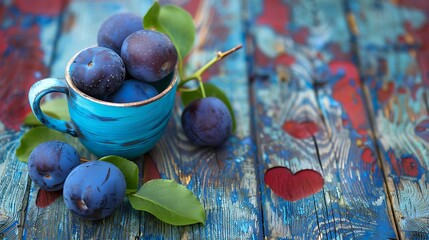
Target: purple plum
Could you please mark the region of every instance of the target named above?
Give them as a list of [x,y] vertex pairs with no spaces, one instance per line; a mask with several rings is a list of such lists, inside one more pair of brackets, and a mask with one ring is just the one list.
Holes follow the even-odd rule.
[[160,80],[165,77],[173,71],[176,65],[178,59],[178,55],[175,47],[170,39],[164,34],[156,31],[148,30],[140,30],[129,35],[123,42],[121,50],[121,56],[125,64],[127,72],[137,80],[149,82],[155,82]]
[[103,47],[109,48],[113,50],[118,54],[120,54],[123,41],[132,33],[143,29],[143,18],[137,14],[126,12],[128,13],[121,13],[113,15],[103,22],[98,32],[97,37],[98,46]]
[[158,92],[155,87],[147,83],[133,79],[130,79],[125,81],[119,89],[115,92],[107,96],[105,100],[110,102],[119,103],[125,103],[136,102],[146,100],[155,96],[159,93]]
[[83,50],[74,58],[72,63],[71,63],[69,71],[71,79],[77,88],[88,95],[96,98],[101,99],[117,90],[123,83],[125,76],[125,66],[120,56],[112,50],[104,47],[92,47]]
[[65,179],[72,170],[80,164],[80,157],[75,148],[68,144],[60,141],[50,141],[39,144],[36,148],[34,148],[29,157],[28,162],[29,175],[33,182],[42,189],[48,191],[56,191],[62,189]]
[[181,121],[184,132],[188,139],[194,144],[200,146],[207,146],[218,147],[224,143],[232,132],[232,117],[227,107],[220,99],[213,97],[207,97],[205,98],[197,99],[186,106],[182,114]]
[[63,191],[63,195],[65,203],[68,209],[83,219],[94,220],[98,220],[111,215],[115,210],[124,200],[126,189],[126,185],[125,178],[120,169],[113,164],[108,162],[95,160],[81,164],[71,172],[65,181]]

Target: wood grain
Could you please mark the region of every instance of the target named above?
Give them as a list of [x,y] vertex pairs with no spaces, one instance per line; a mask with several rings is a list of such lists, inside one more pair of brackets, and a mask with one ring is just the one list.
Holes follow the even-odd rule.
[[[81,220],[66,209],[61,196],[53,196],[38,200],[38,190],[28,178],[26,164],[19,162],[14,154],[20,138],[27,128],[21,126],[21,121],[29,109],[26,99],[27,90],[33,82],[45,77],[63,77],[67,62],[77,51],[96,44],[96,33],[102,22],[114,13],[130,11],[143,15],[153,1],[126,0],[120,1],[63,0],[48,0],[35,4],[29,0],[15,0],[0,3],[0,164],[0,238],[13,239],[238,239],[429,239],[429,217],[428,150],[429,144],[429,51],[428,24],[429,2],[416,0],[381,1],[375,0],[320,0],[316,1],[254,0],[230,1],[200,0],[160,0],[161,4],[179,4],[191,13],[197,28],[197,37],[194,49],[187,59],[186,73],[191,73],[212,58],[215,54],[243,43],[245,47],[215,65],[203,75],[203,79],[221,88],[231,101],[237,120],[237,129],[224,146],[217,148],[202,148],[192,145],[186,138],[180,124],[183,107],[178,93],[174,111],[165,133],[153,150],[135,161],[140,167],[141,183],[155,177],[172,179],[184,185],[198,197],[206,209],[207,221],[205,225],[200,224],[178,227],[163,223],[150,214],[133,210],[126,199],[112,217],[94,222]],[[85,149],[78,150],[89,159],[94,158]],[[286,184],[282,184],[283,179],[292,179]]]
[[2,151],[0,158],[1,159],[0,166],[0,225],[0,237],[12,239],[17,237],[20,233],[21,224],[23,223],[21,212],[25,211],[26,204],[26,200],[28,196],[28,192],[27,188],[30,183],[28,180],[27,173],[26,164],[18,161],[14,153],[19,144],[19,139],[23,132],[18,132],[2,129],[0,140]]
[[[374,153],[374,141],[371,131],[356,65],[353,63],[349,31],[342,1],[326,0],[322,1],[296,1],[292,2],[274,1],[253,1],[251,5],[255,14],[250,20],[253,27],[250,33],[255,43],[253,52],[254,62],[253,72],[255,79],[252,85],[252,100],[255,133],[261,165],[260,178],[264,176],[266,169],[283,165],[295,172],[308,169],[321,173],[326,183],[321,191],[311,196],[294,202],[284,200],[276,195],[265,185],[261,185],[262,193],[265,236],[269,238],[335,239],[339,238],[356,239],[395,238],[394,223],[389,221],[388,199],[385,194],[383,186],[383,175],[377,164],[376,152],[366,159],[362,157],[366,149]],[[313,123],[317,128],[301,127]],[[283,25],[277,25],[281,15]],[[288,127],[291,122],[296,125],[292,128]]]
[[[384,172],[387,182],[388,193],[391,199],[401,239],[429,239],[429,206],[427,205],[429,189],[427,175],[429,160],[427,152],[428,142],[425,131],[428,117],[427,98],[427,89],[424,58],[425,46],[424,37],[428,33],[423,33],[427,27],[427,13],[429,5],[412,1],[399,1],[397,5],[390,2],[376,3],[372,1],[363,0],[358,2],[355,9],[351,9],[356,16],[357,24],[361,33],[357,36],[358,44],[358,54],[361,64],[361,71],[365,74],[364,83],[374,121],[375,131],[377,136]],[[364,13],[361,9],[366,9]]]

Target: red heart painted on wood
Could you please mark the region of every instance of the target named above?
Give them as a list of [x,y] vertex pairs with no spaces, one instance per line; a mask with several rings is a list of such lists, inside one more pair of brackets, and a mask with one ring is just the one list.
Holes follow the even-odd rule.
[[320,173],[316,171],[308,169],[302,170],[294,174],[288,168],[284,167],[275,167],[268,169],[265,173],[264,180],[266,184],[270,187],[275,194],[289,201],[296,201],[312,195],[320,191],[324,184],[324,180]]
[[289,121],[284,122],[284,123],[282,127],[284,131],[285,131],[292,136],[299,139],[302,139],[314,136],[319,130],[319,129],[316,123],[309,121],[303,122]]

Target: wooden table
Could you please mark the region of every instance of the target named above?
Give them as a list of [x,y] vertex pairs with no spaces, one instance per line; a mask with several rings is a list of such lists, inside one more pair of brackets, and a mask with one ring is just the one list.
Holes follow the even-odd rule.
[[[154,149],[137,161],[140,167],[153,165],[163,178],[173,179],[189,188],[204,205],[207,216],[207,223],[178,227],[166,224],[147,213],[133,210],[127,200],[112,216],[97,222],[82,221],[67,211],[61,197],[46,207],[37,207],[38,189],[29,179],[26,164],[17,160],[15,153],[21,137],[30,128],[22,126],[22,120],[29,111],[26,92],[34,82],[45,77],[63,77],[65,65],[73,54],[83,48],[96,44],[96,30],[107,17],[119,12],[130,11],[143,15],[152,1],[130,0],[115,1],[69,0],[13,0],[0,2],[0,237],[8,239],[24,238],[33,239],[256,239],[429,239],[429,185],[428,181],[429,147],[428,87],[429,83],[429,2],[421,0],[292,0],[170,1],[187,9],[193,16],[198,32],[194,50],[188,60],[187,71],[191,72],[213,57],[215,53],[242,43],[244,48],[223,60],[204,75],[204,79],[223,89],[232,102],[238,125],[236,131],[222,148],[198,148],[188,142],[181,128],[180,115],[183,107],[178,99],[166,133]],[[284,175],[284,181],[275,186],[266,183],[271,168],[292,171],[295,175]],[[274,186],[293,194],[287,200],[273,193]],[[323,187],[317,186],[322,178]]]

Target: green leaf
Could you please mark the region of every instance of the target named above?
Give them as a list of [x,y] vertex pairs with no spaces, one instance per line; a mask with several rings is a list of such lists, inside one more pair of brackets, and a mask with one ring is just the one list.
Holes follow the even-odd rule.
[[155,1],[149,10],[148,10],[143,19],[143,24],[144,28],[148,29],[151,28],[155,28],[155,30],[158,26],[158,18],[160,9],[160,5],[159,2]]
[[[70,117],[66,98],[56,98],[51,100],[47,101],[42,104],[41,103],[41,108],[44,113],[52,117],[63,120],[70,121]],[[32,126],[43,125],[34,115],[31,111],[25,118],[24,120],[24,124]]]
[[[207,97],[209,96],[218,98],[225,103],[225,104],[230,112],[232,119],[232,130],[235,131],[236,127],[236,122],[234,112],[231,104],[225,93],[219,88],[213,84],[209,83],[203,83],[204,89]],[[184,106],[186,106],[193,101],[202,98],[202,93],[199,87],[198,88],[198,89],[194,91],[185,91],[181,93],[181,99]]]
[[159,23],[165,29],[166,33],[172,40],[179,52],[179,56],[183,59],[191,50],[193,46],[195,38],[195,26],[191,15],[187,11],[180,7],[172,5],[166,5],[161,7],[158,18]]
[[31,129],[27,132],[21,137],[20,144],[16,150],[16,155],[18,159],[23,162],[27,162],[29,156],[35,147],[44,142],[53,140],[57,140],[67,142],[66,134],[51,129],[44,126],[39,126],[41,127],[36,127]]
[[147,29],[153,28],[158,31],[164,33],[169,36],[171,40],[177,49],[180,61],[190,52],[193,46],[196,32],[194,23],[191,15],[184,9],[178,6],[172,5],[160,5],[156,0],[144,17],[143,22],[144,28]]
[[179,184],[172,180],[160,179],[157,179],[146,182],[137,193],[128,196],[128,197],[133,208],[139,210],[146,211],[152,214],[160,220],[170,224],[179,226],[200,223],[205,223],[205,214],[204,207],[193,193],[184,186]]
[[117,156],[109,155],[111,156],[106,156],[98,160],[109,162],[113,164],[121,170],[124,175],[126,182],[126,194],[131,194],[137,192],[138,188],[139,180],[139,169],[137,165],[133,162],[125,158]]

